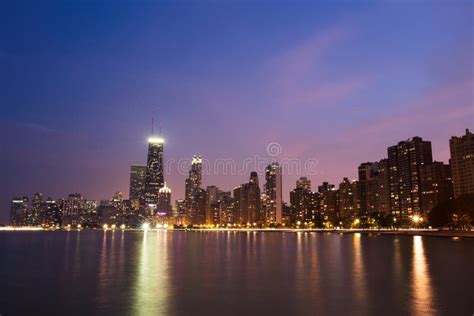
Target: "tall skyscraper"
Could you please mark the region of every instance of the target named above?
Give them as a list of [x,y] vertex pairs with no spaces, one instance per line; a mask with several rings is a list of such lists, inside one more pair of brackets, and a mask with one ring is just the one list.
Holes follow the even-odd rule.
[[170,188],[166,186],[166,182],[163,187],[159,189],[158,200],[157,208],[156,211],[158,215],[171,216],[172,209],[171,200],[171,190]]
[[261,206],[260,195],[260,189],[259,185],[258,176],[256,172],[251,172],[250,178],[248,183],[245,183],[239,186],[234,189],[234,222],[240,224],[245,224],[249,223],[252,224],[264,219],[260,219],[260,210]]
[[454,198],[458,197],[464,194],[474,193],[474,134],[469,131],[469,129],[466,129],[466,134],[460,137],[453,136],[450,140],[451,167],[454,192]]
[[[189,175],[185,182],[185,198],[187,211],[188,221],[191,223],[197,223],[197,219],[199,208],[199,203],[198,198],[201,197],[202,198],[201,186],[202,182],[202,156],[193,156],[191,163],[191,168],[189,172]],[[206,217],[204,213],[204,223]],[[205,202],[204,205],[205,208]]]
[[129,195],[129,199],[133,206],[135,204],[143,205],[145,201],[144,199],[145,193],[145,182],[147,171],[147,165],[132,165],[130,169],[130,180]]
[[302,177],[296,181],[296,188],[291,191],[290,194],[291,211],[290,216],[290,222],[297,222],[297,221],[310,223],[309,222],[315,222],[318,209],[318,193],[311,192],[311,182],[306,177]]
[[148,205],[156,205],[158,202],[158,197],[159,189],[164,186],[164,168],[163,161],[164,139],[160,137],[152,137],[148,139],[147,171],[145,178],[145,203]]
[[424,214],[422,195],[422,167],[432,164],[432,157],[431,142],[425,141],[419,137],[415,137],[399,143],[388,148],[388,158],[391,213],[402,221],[407,221],[412,214]]
[[28,213],[28,205],[29,201],[27,197],[16,197],[11,200],[10,214],[10,225],[13,226],[22,226],[26,225],[26,220]]
[[267,223],[273,223],[282,224],[282,209],[283,205],[282,200],[282,170],[278,163],[274,162],[266,167],[265,177],[266,181],[265,186],[265,191],[267,199],[266,212],[266,219]]
[[33,195],[31,202],[31,209],[29,213],[28,212],[27,224],[30,226],[38,226],[40,223],[40,216],[43,199],[43,195],[38,192]]

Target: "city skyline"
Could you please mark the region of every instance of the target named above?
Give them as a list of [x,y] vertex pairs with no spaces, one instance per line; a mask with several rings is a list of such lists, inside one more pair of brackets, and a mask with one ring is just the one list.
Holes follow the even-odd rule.
[[[460,1],[455,4],[439,3],[427,6],[412,2],[409,12],[403,4],[354,4],[343,6],[317,3],[303,7],[288,4],[272,7],[255,3],[250,11],[246,5],[235,4],[228,7],[214,3],[205,8],[195,4],[126,4],[110,7],[97,3],[83,8],[71,3],[21,6],[10,2],[2,13],[6,43],[0,50],[0,64],[3,70],[2,83],[6,91],[2,94],[1,141],[3,173],[0,188],[0,222],[7,223],[10,199],[17,195],[31,196],[38,191],[56,198],[80,191],[88,198],[98,200],[111,197],[116,191],[128,193],[129,165],[144,163],[151,116],[162,123],[166,142],[165,160],[187,158],[199,154],[212,161],[224,155],[238,161],[257,154],[265,156],[268,143],[278,142],[283,149],[281,157],[318,160],[317,175],[309,177],[316,184],[326,181],[337,185],[344,177],[357,178],[359,163],[386,157],[386,147],[417,135],[433,143],[433,160],[447,162],[450,154],[447,139],[462,132],[473,120],[472,3]],[[232,177],[204,176],[203,182],[227,190],[248,180],[248,174]],[[173,201],[184,196],[184,175],[174,174],[165,180],[173,192]],[[289,202],[289,193],[300,174],[283,179],[283,200]]]
[[[96,227],[111,221],[120,222],[121,227],[134,226],[149,219],[177,224],[222,225],[241,223],[265,225],[280,224],[293,225],[302,221],[318,225],[325,223],[341,224],[348,219],[358,224],[361,219],[368,219],[379,214],[389,215],[405,223],[411,222],[413,218],[426,218],[435,206],[459,196],[455,194],[457,188],[467,195],[474,192],[472,156],[474,150],[473,135],[466,127],[464,136],[451,136],[449,141],[451,156],[447,164],[433,159],[431,142],[418,136],[387,146],[387,157],[373,159],[369,162],[361,162],[358,167],[358,178],[351,181],[346,177],[333,183],[324,180],[313,193],[311,189],[311,177],[304,176],[306,169],[297,174],[296,188],[288,192],[289,200],[283,200],[284,170],[293,166],[274,161],[266,165],[263,177],[265,181],[261,189],[259,182],[259,173],[250,170],[250,182],[242,184],[235,184],[230,191],[203,181],[203,157],[194,155],[189,163],[188,178],[184,180],[185,196],[176,198],[171,195],[172,190],[166,185],[164,155],[165,141],[160,132],[159,136],[151,135],[148,139],[148,152],[145,165],[130,164],[129,193],[128,199],[118,190],[110,199],[91,200],[80,193],[71,193],[67,199],[59,198],[57,202],[49,196],[43,200],[43,193],[35,193],[30,204],[27,196],[17,195],[10,200],[10,224],[18,226],[25,225],[68,226],[81,224]],[[268,153],[273,159],[281,148],[272,142],[267,148]],[[126,217],[133,214],[133,219]]]

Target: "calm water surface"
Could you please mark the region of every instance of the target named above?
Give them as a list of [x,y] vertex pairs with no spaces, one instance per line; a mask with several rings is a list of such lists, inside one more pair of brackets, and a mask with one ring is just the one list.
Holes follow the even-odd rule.
[[448,238],[346,234],[259,232],[211,232],[151,231],[146,233],[139,231],[90,231],[72,232],[0,232],[0,315],[54,314],[89,315],[93,314],[138,315],[249,315],[257,314],[300,315],[474,315],[474,239],[467,238],[456,240]]

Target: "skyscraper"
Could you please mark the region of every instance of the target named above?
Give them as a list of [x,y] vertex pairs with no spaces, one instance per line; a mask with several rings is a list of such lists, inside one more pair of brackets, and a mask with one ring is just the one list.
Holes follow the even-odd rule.
[[453,198],[453,186],[450,165],[435,161],[431,164],[427,165],[422,168],[423,190],[422,189],[424,211],[429,212],[437,205]]
[[28,205],[29,201],[27,197],[16,197],[11,200],[10,214],[10,225],[13,226],[22,226],[26,225],[26,220],[28,212]]
[[474,134],[469,131],[469,129],[466,129],[466,134],[460,137],[453,136],[450,140],[451,167],[454,192],[454,198],[458,197],[464,194],[474,193]]
[[156,205],[158,202],[158,197],[159,189],[164,186],[163,159],[164,139],[160,137],[152,137],[148,139],[147,171],[145,178],[145,203],[148,205]]
[[274,223],[281,224],[282,222],[282,170],[278,163],[274,162],[266,167],[265,177],[266,181],[265,186],[265,191],[267,200],[266,211],[266,219],[267,223]]
[[171,190],[170,188],[166,186],[166,182],[163,187],[159,189],[158,198],[158,202],[156,211],[158,215],[171,216],[172,209],[171,202]]
[[258,176],[256,172],[251,172],[249,182],[243,184],[239,186],[234,189],[234,222],[240,224],[245,224],[249,223],[252,224],[264,219],[260,219],[260,210],[261,206],[260,195],[260,189],[259,185]]
[[415,137],[399,143],[388,148],[388,158],[391,213],[401,220],[406,221],[412,214],[422,214],[424,211],[422,197],[422,168],[432,163],[432,157],[431,142],[425,141],[419,137]]
[[145,201],[144,199],[145,193],[145,182],[147,171],[147,165],[132,165],[130,169],[130,182],[129,195],[129,199],[133,206],[135,204],[143,205]]
[[[187,212],[188,221],[191,223],[196,223],[198,212],[199,202],[197,198],[202,197],[201,189],[202,179],[202,157],[194,155],[192,159],[191,164],[191,168],[189,172],[189,175],[185,182],[185,197]],[[204,223],[205,221],[205,213],[204,215]],[[205,202],[204,205],[205,208]]]

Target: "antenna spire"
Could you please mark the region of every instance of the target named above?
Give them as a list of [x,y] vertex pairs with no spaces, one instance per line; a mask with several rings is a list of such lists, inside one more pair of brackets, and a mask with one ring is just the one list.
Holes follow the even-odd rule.
[[152,116],[151,134],[152,136],[154,132],[154,119]]
[[159,135],[161,138],[162,132],[162,122],[160,122],[159,129]]

